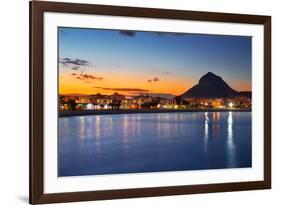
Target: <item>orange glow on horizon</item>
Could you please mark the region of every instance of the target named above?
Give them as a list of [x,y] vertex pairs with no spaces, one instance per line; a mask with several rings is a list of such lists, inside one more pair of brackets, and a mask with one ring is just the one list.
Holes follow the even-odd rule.
[[[194,82],[193,81],[176,76],[159,76],[159,81],[155,82],[148,82],[149,78],[148,75],[137,73],[138,74],[130,73],[122,73],[114,72],[103,74],[96,74],[96,76],[102,76],[102,80],[93,79],[85,80],[80,80],[75,77],[79,77],[79,74],[73,76],[71,72],[61,72],[61,76],[59,80],[59,94],[93,94],[97,93],[108,94],[112,94],[116,92],[121,94],[130,95],[138,93],[157,93],[166,94],[179,95],[183,93],[193,86]],[[134,88],[144,90],[142,91],[131,91],[119,90],[117,89],[121,89],[128,88]],[[92,73],[93,77],[95,75]],[[117,90],[113,90],[116,88]]]
[[251,83],[249,83],[245,81],[236,80],[235,82],[234,80],[234,84],[233,82],[230,86],[237,91],[251,91],[252,89],[252,87]]
[[[60,71],[59,86],[59,94],[94,94],[98,93],[105,94],[109,95],[114,93],[118,93],[126,95],[132,95],[140,93],[156,93],[177,95],[181,95],[189,89],[198,83],[198,80],[190,79],[180,76],[168,75],[156,76],[160,80],[156,82],[148,82],[148,80],[152,78],[149,75],[141,73],[122,73],[115,71],[99,73],[88,72],[90,75],[102,77],[102,80],[96,79],[92,79],[80,80],[76,78],[80,76],[79,72],[64,71]],[[228,84],[233,88],[238,91],[251,91],[251,83],[246,82],[238,80]],[[120,90],[125,88],[135,89],[141,89],[144,91],[132,91]],[[73,72],[77,75],[72,75]],[[115,91],[114,88],[118,88]]]

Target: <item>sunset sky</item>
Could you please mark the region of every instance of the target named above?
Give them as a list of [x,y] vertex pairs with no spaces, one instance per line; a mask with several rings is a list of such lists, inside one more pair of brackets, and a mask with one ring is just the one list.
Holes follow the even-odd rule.
[[209,71],[221,76],[230,86],[238,91],[251,91],[251,37],[241,36],[207,35],[151,32],[141,32],[93,29],[65,28],[60,27],[58,31],[59,39],[59,94],[94,94],[98,93],[107,94],[111,94],[115,92],[128,95],[132,95],[140,93],[150,93],[180,95],[196,84],[200,78]]

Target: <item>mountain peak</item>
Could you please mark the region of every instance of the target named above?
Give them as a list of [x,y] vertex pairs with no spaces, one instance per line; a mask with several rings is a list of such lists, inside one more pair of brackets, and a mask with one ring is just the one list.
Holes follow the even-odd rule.
[[208,72],[203,76],[218,76],[216,75],[212,72],[208,71],[210,72]]
[[182,95],[182,97],[201,98],[215,98],[228,97],[232,97],[237,96],[238,92],[233,89],[219,76],[211,72],[207,73],[201,77],[197,85],[194,86]]
[[209,82],[214,81],[221,81],[221,80],[223,81],[221,77],[211,72],[209,72],[207,73],[200,78],[199,83]]

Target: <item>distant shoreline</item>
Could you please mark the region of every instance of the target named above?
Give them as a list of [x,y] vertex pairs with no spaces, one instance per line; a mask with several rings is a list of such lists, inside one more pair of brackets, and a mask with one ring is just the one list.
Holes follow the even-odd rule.
[[121,110],[79,110],[73,111],[69,110],[65,111],[59,111],[59,117],[67,117],[76,116],[95,115],[107,115],[126,114],[138,114],[157,113],[171,113],[190,112],[227,112],[231,111],[238,112],[250,112],[253,110],[249,109],[177,109],[175,110],[163,109],[123,109]]

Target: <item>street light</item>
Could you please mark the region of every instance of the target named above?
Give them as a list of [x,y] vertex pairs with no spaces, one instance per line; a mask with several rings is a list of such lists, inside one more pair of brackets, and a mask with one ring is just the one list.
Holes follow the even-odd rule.
[[231,108],[233,107],[233,103],[231,101],[229,104],[230,109]]

